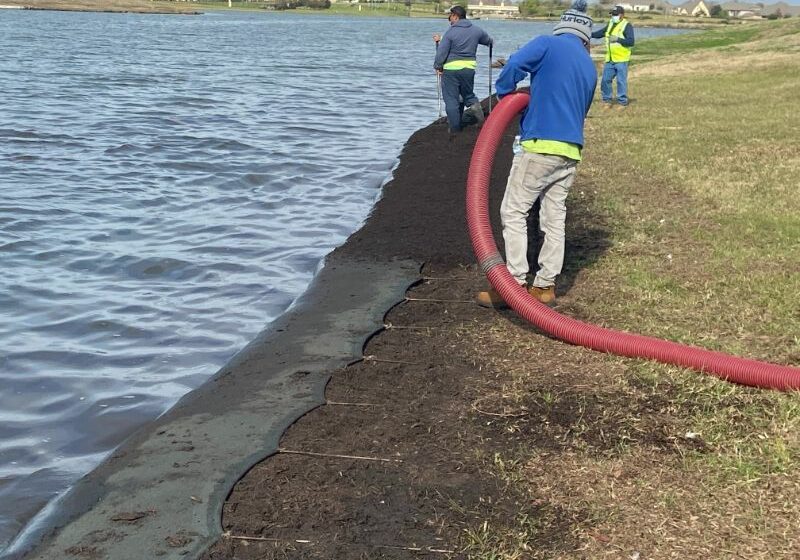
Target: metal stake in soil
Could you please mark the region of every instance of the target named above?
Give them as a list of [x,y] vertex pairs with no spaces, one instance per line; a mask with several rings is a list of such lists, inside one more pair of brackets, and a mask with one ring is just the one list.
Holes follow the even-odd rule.
[[[442,118],[442,113],[441,100],[442,102],[441,93],[441,73],[436,69],[437,81],[437,90],[438,112],[438,118]],[[435,43],[436,52],[438,53],[439,40],[438,39]]]

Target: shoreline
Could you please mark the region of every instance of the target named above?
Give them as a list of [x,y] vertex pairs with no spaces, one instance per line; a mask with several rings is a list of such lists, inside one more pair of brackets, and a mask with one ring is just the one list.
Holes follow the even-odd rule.
[[[58,0],[6,0],[0,7],[0,9],[18,9],[36,11],[62,11],[77,12],[124,13],[194,15],[202,15],[208,11],[269,12],[260,7],[235,6],[227,7],[205,6],[201,4],[197,7],[206,9],[190,9],[175,2],[156,2],[144,0],[80,0],[73,2]],[[638,28],[707,30],[720,28],[727,25],[722,23],[680,22],[663,23],[636,18],[632,20]],[[295,9],[289,11],[294,14],[305,14],[362,17],[394,17],[427,18],[436,19],[437,14],[407,16],[399,14],[372,14],[365,12],[329,12],[325,10]],[[520,17],[516,18],[471,18],[477,21],[507,21],[549,23],[555,23],[558,18],[532,17]],[[733,25],[751,23],[743,21],[734,21]],[[605,20],[599,20],[595,23],[602,24]]]
[[[235,483],[259,462],[279,452],[278,440],[290,426],[309,412],[325,404],[325,387],[335,372],[364,360],[363,348],[383,327],[383,316],[402,301],[407,287],[420,281],[422,263],[458,261],[471,264],[471,248],[463,222],[463,210],[453,210],[447,199],[457,196],[466,177],[466,166],[454,177],[447,177],[447,187],[417,180],[419,158],[428,156],[432,134],[447,146],[441,157],[455,156],[459,165],[476,139],[477,129],[468,129],[456,142],[448,143],[443,118],[415,132],[405,144],[393,173],[363,226],[325,258],[325,265],[303,296],[199,388],[186,395],[166,413],[131,436],[104,461],[71,488],[45,522],[27,532],[8,558],[63,559],[62,550],[80,558],[83,551],[99,551],[116,560],[146,558],[198,558],[223,535],[219,527],[223,504]],[[461,238],[451,247],[432,247],[428,240],[433,227],[440,238]],[[427,198],[422,210],[414,210],[417,203]],[[403,223],[414,214],[413,223]]]
[[5,0],[0,9],[16,9],[36,11],[88,12],[103,13],[129,13],[171,15],[201,15],[203,12],[180,5],[176,2],[171,3],[146,0],[78,0],[74,1],[44,0]]
[[[234,483],[257,463],[278,452],[278,441],[287,428],[303,415],[325,403],[324,390],[332,372],[362,358],[361,347],[380,328],[383,313],[397,303],[408,286],[418,280],[420,263],[404,260],[366,262],[332,254],[305,293],[298,300],[205,383],[179,400],[170,410],[129,437],[108,458],[80,480],[50,509],[49,515],[15,537],[8,558],[64,559],[64,552],[78,558],[91,551],[91,559],[101,550],[105,557],[117,560],[148,558],[196,558],[220,537],[219,523],[222,506]],[[360,302],[335,298],[335,290],[345,290]]]

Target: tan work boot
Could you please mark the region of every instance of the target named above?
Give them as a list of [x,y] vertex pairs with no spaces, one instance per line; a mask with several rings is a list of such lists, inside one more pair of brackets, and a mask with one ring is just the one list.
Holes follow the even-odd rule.
[[556,294],[554,286],[550,286],[545,288],[534,286],[530,286],[528,289],[528,293],[533,297],[543,304],[550,305],[554,303],[556,299]]
[[482,291],[477,294],[475,298],[478,305],[482,307],[500,309],[508,309],[508,305],[496,290],[490,288],[486,291]]

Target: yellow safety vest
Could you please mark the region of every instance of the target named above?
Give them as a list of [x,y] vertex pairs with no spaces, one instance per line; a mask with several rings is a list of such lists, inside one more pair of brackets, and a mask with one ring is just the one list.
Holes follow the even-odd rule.
[[476,60],[455,60],[446,63],[443,65],[443,69],[446,70],[477,69],[477,64]]
[[576,144],[558,141],[529,139],[522,141],[520,145],[525,151],[535,153],[550,155],[556,155],[577,161],[581,161],[581,147]]
[[605,35],[606,53],[605,62],[626,62],[630,61],[631,55],[631,48],[624,46],[617,42],[613,43],[609,41],[609,36],[615,36],[619,38],[624,38],[624,31],[628,24],[627,19],[622,19],[615,25],[610,19],[606,30]]

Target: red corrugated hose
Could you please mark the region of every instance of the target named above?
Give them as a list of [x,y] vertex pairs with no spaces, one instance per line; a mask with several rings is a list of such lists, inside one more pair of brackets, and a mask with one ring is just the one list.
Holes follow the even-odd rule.
[[469,231],[475,254],[489,281],[515,312],[543,331],[561,340],[595,350],[621,356],[645,358],[701,371],[735,383],[757,387],[784,390],[800,390],[800,368],[761,362],[668,341],[608,329],[584,323],[557,313],[528,294],[525,288],[519,285],[507,270],[493,237],[488,212],[488,188],[495,154],[506,129],[519,112],[528,106],[529,94],[516,93],[504,97],[487,118],[480,133],[472,154],[467,182],[466,202]]

